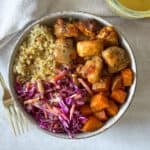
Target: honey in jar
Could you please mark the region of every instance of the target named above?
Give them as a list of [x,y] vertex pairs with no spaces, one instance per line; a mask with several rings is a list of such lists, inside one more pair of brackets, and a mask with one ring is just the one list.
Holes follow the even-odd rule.
[[132,9],[138,11],[145,11],[150,10],[150,0],[118,0],[121,4],[130,9]]

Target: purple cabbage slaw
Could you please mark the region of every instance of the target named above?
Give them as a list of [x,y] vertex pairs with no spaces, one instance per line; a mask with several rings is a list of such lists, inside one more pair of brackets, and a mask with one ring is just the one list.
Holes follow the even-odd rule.
[[54,133],[67,133],[69,137],[73,137],[77,133],[81,133],[81,129],[84,123],[86,122],[87,118],[80,113],[80,107],[84,105],[87,99],[88,94],[86,90],[85,89],[81,87],[76,85],[72,80],[69,75],[65,75],[62,79],[60,79],[55,82],[50,82],[42,81],[42,85],[44,90],[44,94],[41,99],[40,94],[41,94],[38,88],[37,83],[37,82],[33,83],[23,84],[16,82],[15,86],[16,92],[18,96],[22,103],[31,99],[35,99],[35,98],[39,97],[39,101],[34,102],[29,104],[25,104],[24,106],[27,112],[33,116],[41,128],[42,128]]

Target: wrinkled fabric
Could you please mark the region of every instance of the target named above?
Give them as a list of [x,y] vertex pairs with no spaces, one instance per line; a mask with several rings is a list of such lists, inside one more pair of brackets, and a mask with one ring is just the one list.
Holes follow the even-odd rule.
[[[31,0],[0,0],[0,36],[1,38],[13,32],[17,31],[23,27],[27,22],[33,19],[31,16],[39,17],[44,15],[50,12],[55,12],[59,10],[80,10],[90,12],[101,16],[115,25],[115,27],[121,31],[129,42],[134,52],[137,64],[138,73],[138,77],[136,93],[133,102],[127,111],[127,113],[115,125],[108,130],[97,136],[90,138],[79,140],[69,140],[57,138],[44,133],[40,130],[30,124],[30,130],[23,135],[15,137],[12,134],[2,106],[2,101],[0,100],[0,150],[9,150],[15,148],[15,150],[36,150],[47,149],[58,150],[62,149],[69,150],[78,150],[82,149],[89,150],[99,149],[106,150],[145,150],[149,150],[150,144],[149,140],[150,138],[150,102],[149,98],[150,74],[150,66],[149,68],[150,60],[150,44],[149,40],[150,32],[150,19],[133,20],[129,20],[119,17],[107,17],[113,15],[111,11],[107,5],[105,5],[104,0],[36,0],[31,4]],[[8,69],[8,59],[13,48],[15,41],[15,37],[11,41],[6,44],[1,48],[2,43],[0,41],[0,71],[3,75],[7,83]],[[12,15],[9,10],[13,9],[15,12],[16,1],[18,2],[20,7],[22,2],[30,5],[26,9],[21,7],[19,12],[20,17],[14,20],[13,22]],[[3,19],[5,12],[10,21],[8,25],[7,19],[5,19],[5,24]],[[7,10],[1,7],[6,3],[7,5],[9,1],[10,2],[9,6],[5,7]],[[2,91],[0,86],[0,98],[1,100],[2,95]],[[24,21],[25,22],[21,23],[22,17],[24,17]],[[42,7],[42,12],[38,9]],[[33,8],[33,10],[28,10],[28,8]],[[3,26],[3,36],[2,33],[2,24]],[[39,3],[38,6],[35,1]],[[46,1],[51,4],[48,5]],[[7,13],[4,11],[8,11]]]
[[1,19],[0,28],[0,39],[4,38],[7,35],[17,31],[18,30],[22,28],[26,24],[30,21],[45,15],[52,12],[67,10],[72,11],[70,10],[84,11],[89,12],[100,15],[108,16],[113,15],[111,11],[106,4],[104,0],[95,0],[91,2],[93,3],[87,3],[87,0],[1,0],[0,5],[0,21]]

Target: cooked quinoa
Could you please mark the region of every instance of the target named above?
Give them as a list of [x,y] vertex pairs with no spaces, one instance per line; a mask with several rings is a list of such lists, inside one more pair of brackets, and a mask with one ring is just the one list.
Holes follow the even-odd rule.
[[54,74],[55,66],[55,62],[53,53],[55,45],[54,42],[54,38],[51,32],[51,29],[48,27],[44,25],[36,24],[30,32],[25,40],[20,46],[18,51],[18,55],[16,57],[14,65],[13,71],[19,79],[23,81],[26,80],[34,80],[38,79],[47,80],[51,79],[51,78]]

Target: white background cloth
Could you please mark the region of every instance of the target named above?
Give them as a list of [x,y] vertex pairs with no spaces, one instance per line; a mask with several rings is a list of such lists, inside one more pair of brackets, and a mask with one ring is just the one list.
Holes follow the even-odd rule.
[[29,21],[39,17],[47,14],[47,13],[65,10],[91,11],[90,12],[107,16],[110,15],[112,15],[111,11],[108,11],[108,7],[103,1],[105,0],[1,0],[0,5],[0,21],[1,19],[0,28],[0,39],[4,37],[7,34],[9,34],[16,31],[16,30],[20,29]]
[[[68,140],[55,138],[48,135],[44,133],[39,130],[34,128],[28,132],[21,136],[15,137],[11,134],[7,120],[5,116],[1,100],[0,103],[0,150],[8,150],[12,149],[19,150],[41,150],[45,149],[58,150],[62,149],[69,150],[78,150],[82,149],[91,150],[97,149],[108,150],[150,150],[150,101],[149,97],[150,93],[149,91],[150,83],[150,66],[149,68],[150,60],[150,42],[149,38],[150,34],[150,19],[134,20],[129,20],[118,17],[113,14],[103,0],[35,0],[1,0],[0,5],[0,38],[2,38],[8,34],[15,32],[22,28],[28,21],[44,15],[50,12],[54,12],[62,10],[77,10],[90,12],[101,16],[115,25],[125,36],[128,40],[134,51],[137,63],[138,71],[138,83],[135,97],[133,102],[129,109],[125,115],[118,123],[108,130],[100,135],[91,138],[80,140]],[[7,61],[14,41],[13,40],[4,47],[0,49],[0,72],[2,72],[6,80],[7,70]],[[0,90],[0,98],[2,94],[1,87]]]

